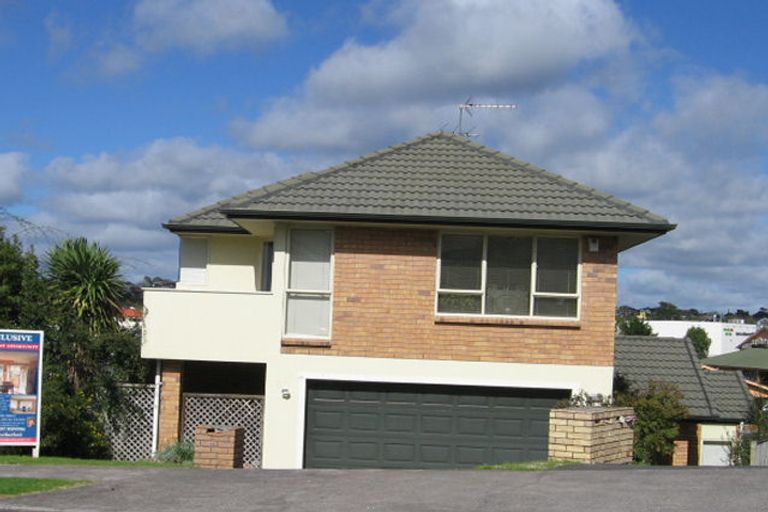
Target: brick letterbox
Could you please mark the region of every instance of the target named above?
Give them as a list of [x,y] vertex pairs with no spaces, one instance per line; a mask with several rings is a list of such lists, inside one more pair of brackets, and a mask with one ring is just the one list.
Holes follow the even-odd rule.
[[244,428],[239,427],[198,425],[195,430],[195,447],[194,462],[195,466],[203,468],[224,469],[242,468],[244,460]]

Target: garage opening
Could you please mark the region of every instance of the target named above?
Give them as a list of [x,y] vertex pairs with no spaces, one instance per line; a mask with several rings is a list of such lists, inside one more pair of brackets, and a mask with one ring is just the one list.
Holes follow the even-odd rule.
[[265,364],[188,361],[184,365],[182,439],[193,442],[196,425],[240,426],[245,429],[244,460],[246,467],[260,467],[262,450],[264,401],[264,391],[266,368]]
[[310,380],[307,384],[305,439],[305,468],[431,468],[435,469],[473,467],[478,465],[546,459],[548,454],[549,411],[559,401],[570,396],[570,390],[355,382]]

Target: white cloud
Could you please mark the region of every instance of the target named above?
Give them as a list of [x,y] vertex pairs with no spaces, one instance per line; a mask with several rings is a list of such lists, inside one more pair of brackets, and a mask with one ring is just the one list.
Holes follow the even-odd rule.
[[72,42],[72,29],[70,24],[66,18],[56,11],[52,11],[44,20],[44,24],[49,40],[49,56],[54,59],[59,57],[65,53],[70,49]]
[[[42,175],[50,191],[49,197],[39,204],[40,212],[30,218],[34,223],[54,228],[63,236],[84,236],[109,246],[121,259],[134,259],[142,272],[172,277],[175,270],[176,258],[159,258],[160,253],[172,255],[176,247],[176,238],[163,230],[161,224],[171,218],[231,196],[304,170],[306,164],[286,160],[273,154],[232,150],[214,145],[202,145],[185,138],[157,139],[132,151],[56,158],[46,166]],[[44,248],[48,241],[36,244]]]
[[134,12],[134,21],[139,45],[151,51],[161,51],[173,48],[189,48],[202,54],[209,54],[223,49],[242,48],[257,48],[284,37],[287,32],[286,20],[268,0],[141,0],[136,6]]
[[124,41],[113,41],[96,52],[96,62],[102,73],[108,76],[122,75],[137,70],[151,55],[175,49],[189,50],[201,55],[207,55],[218,52],[242,49],[259,50],[270,44],[280,40],[287,35],[287,22],[285,16],[276,10],[270,0],[139,0],[134,6],[131,23],[127,30],[129,35]]
[[22,194],[22,188],[21,183],[23,177],[27,171],[26,156],[22,153],[14,152],[8,153],[0,153],[0,206],[7,206],[15,202],[21,198]]
[[403,1],[383,15],[396,21],[400,32],[391,40],[369,45],[351,40],[310,72],[299,94],[277,99],[261,117],[252,122],[240,119],[233,125],[234,133],[253,146],[289,149],[346,149],[350,140],[364,133],[380,142],[395,133],[402,137],[417,131],[432,130],[455,118],[455,108],[444,109],[469,96],[498,97],[523,96],[564,82],[570,74],[581,67],[624,55],[640,37],[615,4],[607,0],[535,2],[505,0],[457,1]]

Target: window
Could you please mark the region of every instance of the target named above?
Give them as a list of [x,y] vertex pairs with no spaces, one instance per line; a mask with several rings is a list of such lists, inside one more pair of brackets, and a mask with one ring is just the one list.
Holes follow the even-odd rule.
[[331,272],[332,232],[328,230],[309,230],[297,229],[290,232],[290,253],[285,332],[286,336],[317,337],[330,337],[331,303]]
[[457,314],[553,317],[578,318],[579,290],[579,265],[580,243],[577,238],[446,234],[441,237],[440,262],[440,275],[437,300],[437,313]]
[[185,284],[202,285],[206,284],[207,280],[208,246],[207,240],[203,238],[181,238],[180,253],[180,264],[179,278],[180,282]]

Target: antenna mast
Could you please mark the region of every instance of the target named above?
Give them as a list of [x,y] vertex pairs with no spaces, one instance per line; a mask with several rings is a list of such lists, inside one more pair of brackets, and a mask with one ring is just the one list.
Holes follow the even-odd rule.
[[465,111],[471,118],[473,109],[517,109],[517,104],[497,104],[473,103],[471,98],[468,98],[466,102],[458,105],[459,113],[458,129],[455,133],[468,138],[479,135],[468,131],[463,131],[463,118]]

